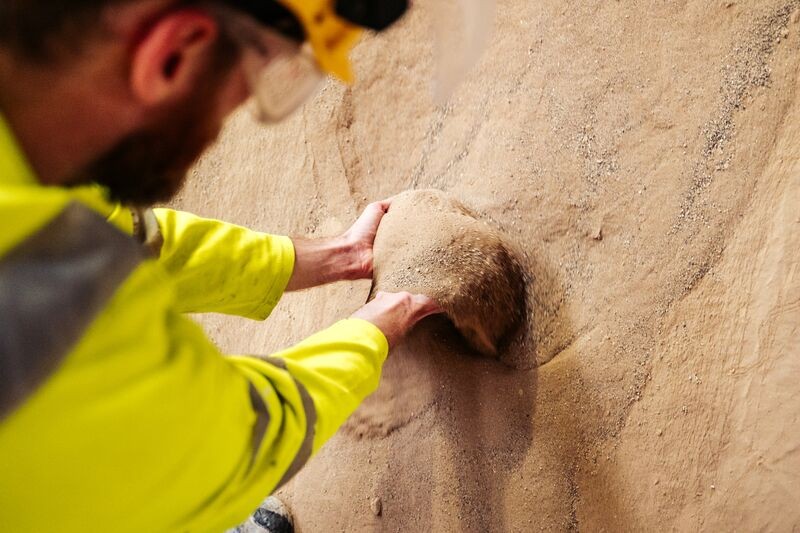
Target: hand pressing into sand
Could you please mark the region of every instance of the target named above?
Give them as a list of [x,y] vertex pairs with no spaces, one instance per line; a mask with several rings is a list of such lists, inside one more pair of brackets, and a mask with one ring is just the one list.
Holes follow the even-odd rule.
[[373,245],[381,220],[390,207],[391,200],[370,203],[353,225],[343,234],[337,237],[318,239],[292,238],[296,254],[294,271],[287,287],[287,291],[296,291],[337,281],[344,280],[371,279],[373,272]]
[[378,292],[373,300],[367,303],[351,317],[369,321],[380,329],[386,337],[390,347],[396,346],[411,330],[419,321],[428,316],[444,312],[434,300],[422,295],[416,295],[406,292],[391,293],[383,292]]
[[370,203],[356,221],[345,233],[342,237],[345,242],[349,243],[354,264],[353,274],[358,277],[353,279],[368,279],[373,277],[373,247],[379,226],[384,216],[389,210],[391,203],[391,199]]

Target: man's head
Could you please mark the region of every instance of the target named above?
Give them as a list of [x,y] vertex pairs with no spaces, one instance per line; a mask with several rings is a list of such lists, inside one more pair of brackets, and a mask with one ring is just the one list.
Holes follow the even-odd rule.
[[225,117],[249,95],[254,78],[248,71],[243,52],[249,46],[237,29],[227,24],[228,14],[242,14],[258,26],[273,28],[285,42],[307,40],[309,28],[318,38],[310,40],[320,64],[340,68],[358,27],[342,20],[339,15],[379,20],[381,16],[358,7],[373,3],[362,0],[232,0],[205,1],[185,0],[50,0],[43,2],[4,0],[0,5],[0,106],[10,122],[43,182],[75,184],[94,181],[106,185],[114,197],[127,203],[146,204],[166,200],[178,190],[187,169],[217,135]]
[[[21,139],[44,181],[73,184],[96,182],[106,185],[115,199],[145,205],[170,198],[179,187],[188,167],[217,135],[224,117],[249,94],[237,66],[238,50],[212,14],[193,3],[167,0],[54,0],[34,3],[26,0],[5,0],[0,8],[0,43],[4,60],[0,90],[5,95],[1,103],[14,128],[24,132],[31,121],[41,122],[34,139]],[[39,152],[41,146],[49,146],[50,154]],[[64,139],[53,145],[50,136]]]

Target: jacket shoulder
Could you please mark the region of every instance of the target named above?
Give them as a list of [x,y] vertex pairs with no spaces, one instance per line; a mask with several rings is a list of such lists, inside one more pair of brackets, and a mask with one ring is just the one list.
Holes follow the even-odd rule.
[[145,258],[144,250],[136,241],[109,224],[101,215],[77,202],[70,202],[42,225],[37,225],[0,257],[0,314],[4,319],[0,324],[0,416],[4,415],[35,389],[69,352],[118,288]]

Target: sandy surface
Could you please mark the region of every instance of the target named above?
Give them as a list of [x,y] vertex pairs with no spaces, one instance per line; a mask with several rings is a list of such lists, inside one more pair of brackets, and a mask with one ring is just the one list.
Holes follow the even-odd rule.
[[[299,114],[282,126],[262,130],[243,112],[231,121],[221,141],[198,166],[177,205],[267,231],[307,235],[329,235],[345,228],[366,203],[411,188],[443,189],[501,229],[524,253],[523,266],[532,279],[527,351],[513,364],[472,356],[442,321],[430,321],[388,360],[381,388],[281,494],[292,507],[299,531],[763,530],[788,532],[800,528],[800,207],[800,4],[799,0],[642,2],[500,0],[494,35],[486,55],[448,105],[435,108],[427,94],[431,62],[423,2],[409,19],[385,36],[364,41],[356,50],[358,83],[350,90],[332,84]],[[203,317],[204,324],[225,350],[261,354],[292,343],[352,312],[368,296],[370,283],[345,283],[287,296],[266,324],[223,317]]]
[[512,366],[532,366],[525,358],[529,353],[522,344],[512,346],[512,342],[523,336],[525,323],[530,320],[527,302],[527,289],[532,284],[521,264],[522,254],[495,227],[442,191],[428,189],[406,191],[393,197],[391,208],[382,220],[374,242],[374,267],[372,292],[382,291],[393,292],[405,291],[428,296],[436,301],[467,343],[479,354],[499,359]]

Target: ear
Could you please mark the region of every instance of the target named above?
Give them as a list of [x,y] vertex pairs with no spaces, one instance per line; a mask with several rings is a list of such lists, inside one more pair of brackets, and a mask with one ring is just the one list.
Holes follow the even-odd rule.
[[137,43],[132,53],[130,75],[130,85],[134,96],[145,106],[152,107],[178,99],[190,92],[204,66],[209,59],[218,35],[218,24],[211,15],[199,10],[184,9],[167,13],[159,17]]

